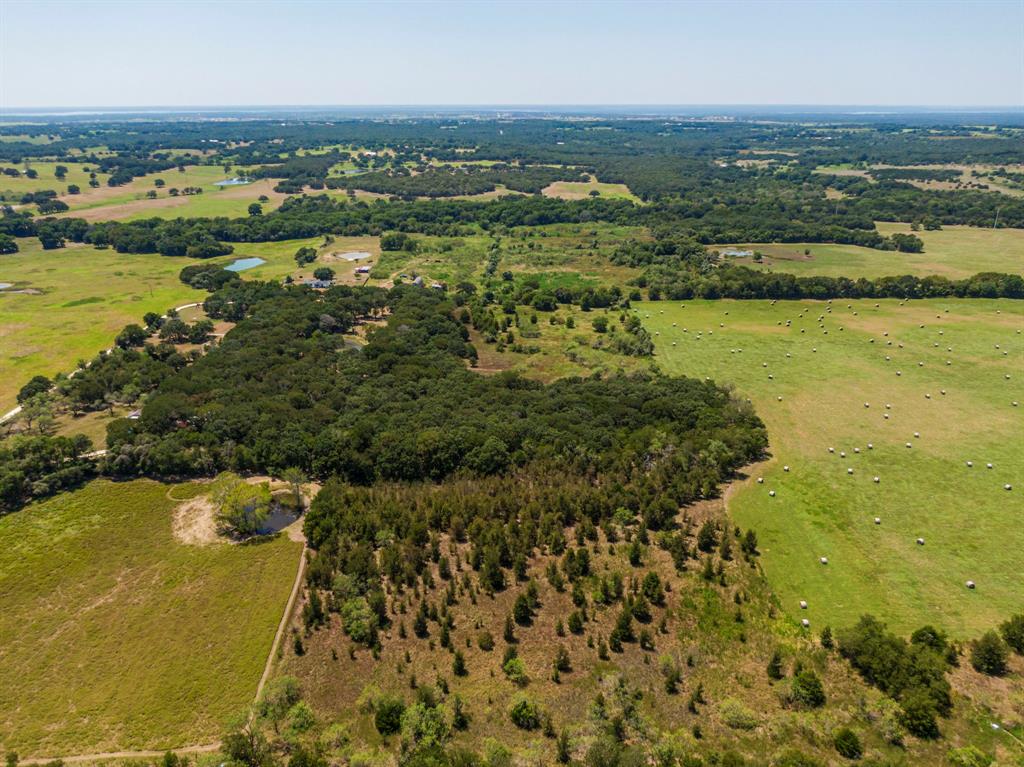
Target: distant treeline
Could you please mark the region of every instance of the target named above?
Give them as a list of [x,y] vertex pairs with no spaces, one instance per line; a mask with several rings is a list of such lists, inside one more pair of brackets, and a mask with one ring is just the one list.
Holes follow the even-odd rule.
[[821,164],[864,163],[899,165],[987,163],[997,165],[1019,162],[1019,138],[1012,128],[995,128],[980,137],[974,125],[937,124],[934,116],[887,122],[866,118],[859,126],[844,119],[845,125],[796,123],[716,123],[678,119],[606,119],[587,121],[548,119],[485,120],[418,119],[381,121],[357,120],[117,121],[83,123],[71,118],[46,125],[14,125],[0,129],[6,135],[45,135],[53,141],[39,144],[19,140],[0,142],[0,159],[17,164],[25,159],[50,157],[71,161],[80,159],[79,153],[103,145],[116,157],[169,156],[169,150],[213,150],[201,162],[266,166],[260,176],[285,179],[290,190],[303,178],[321,184],[328,173],[312,155],[299,153],[319,150],[334,153],[339,145],[395,153],[389,160],[379,155],[359,167],[381,167],[423,157],[445,162],[473,160],[594,168],[600,180],[625,183],[645,201],[728,185],[761,175],[725,162],[752,156],[779,160],[806,173]]
[[[611,256],[613,263],[643,268],[643,274],[631,283],[647,290],[650,300],[672,300],[732,298],[737,299],[918,298],[951,297],[994,298],[1024,298],[1024,276],[1003,273],[980,273],[965,279],[953,280],[940,276],[897,275],[871,279],[821,276],[797,276],[785,273],[768,272],[726,262],[719,264],[702,243],[689,239],[679,231],[667,228],[657,231],[655,241],[629,241],[619,246]],[[920,250],[921,240],[914,235],[896,234],[882,242],[885,249],[915,252]]]
[[663,265],[650,267],[636,282],[639,287],[646,287],[650,300],[683,300],[695,298],[773,299],[884,298],[936,298],[940,297],[1024,299],[1024,279],[1019,275],[1000,273],[980,273],[961,280],[953,280],[940,276],[921,277],[910,275],[883,277],[873,279],[817,276],[799,277],[789,274],[762,272],[742,266],[725,265],[709,273]]
[[332,199],[326,196],[288,198],[276,212],[239,219],[213,218],[90,223],[74,218],[36,220],[8,209],[0,220],[0,235],[47,237],[51,243],[69,240],[114,247],[119,252],[185,255],[192,246],[195,257],[210,257],[231,252],[216,243],[280,241],[328,234],[358,236],[394,231],[456,237],[514,227],[564,223],[606,222],[671,230],[703,244],[738,242],[836,242],[883,249],[900,247],[895,238],[885,238],[875,229],[874,221],[928,221],[930,225],[951,224],[991,225],[997,212],[1003,227],[1024,227],[1024,201],[982,192],[924,191],[905,184],[870,184],[859,178],[864,188],[859,196],[835,202],[819,197],[790,201],[785,185],[776,187],[774,180],[763,190],[777,193],[706,195],[693,201],[675,200],[639,206],[624,200],[593,199],[570,201],[535,196],[516,198],[510,196],[491,201],[447,200],[367,203]]
[[403,168],[390,171],[369,173],[342,177],[331,177],[326,180],[327,187],[334,189],[356,189],[408,198],[419,197],[444,197],[481,194],[494,191],[500,184],[513,191],[536,194],[555,181],[584,181],[586,176],[580,171],[575,169],[539,166],[513,167],[505,165],[496,165],[491,167],[474,166],[429,168],[415,175]]
[[885,168],[883,169],[873,169],[869,171],[870,175],[877,180],[906,180],[929,181],[958,181],[962,174],[959,170],[949,169],[915,168]]

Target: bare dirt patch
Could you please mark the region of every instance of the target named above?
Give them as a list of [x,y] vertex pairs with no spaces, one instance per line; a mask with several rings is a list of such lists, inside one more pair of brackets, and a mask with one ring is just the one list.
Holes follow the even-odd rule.
[[173,534],[176,540],[185,545],[202,546],[214,545],[222,542],[217,533],[215,521],[215,510],[212,502],[207,496],[200,496],[179,504],[175,509],[172,526]]

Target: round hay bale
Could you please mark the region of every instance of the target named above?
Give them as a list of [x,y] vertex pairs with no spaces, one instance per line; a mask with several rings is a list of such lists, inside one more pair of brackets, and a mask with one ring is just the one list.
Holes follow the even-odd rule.
[[847,469],[847,473],[848,475],[852,475],[854,472],[853,468],[851,467]]
[[759,484],[763,484],[764,480],[763,477],[759,477],[757,480],[758,485]]
[[869,408],[870,406],[871,405],[867,402],[865,402],[864,405],[865,408]]
[[776,400],[781,402],[783,398],[781,397],[783,396],[778,396]]
[[783,468],[784,472],[789,472],[790,468],[787,464]]
[[924,538],[919,538],[916,539],[917,546],[918,545],[922,546],[926,543],[925,542]]
[[829,447],[828,450],[829,453],[834,453],[835,451],[835,449],[833,447]]
[[966,466],[969,468],[973,467],[973,461],[968,460],[967,462],[966,460]]
[[881,520],[880,517],[875,517],[874,519],[874,523],[875,525],[879,525],[881,524]]
[[846,456],[845,450],[840,452],[840,457],[845,458]]
[[914,437],[916,438],[920,438],[920,433],[918,432],[914,432]]
[[801,609],[807,609],[807,602],[804,600],[800,600],[799,604]]
[[972,590],[976,589],[976,583],[972,580],[967,580],[965,584],[966,588]]
[[869,450],[873,449],[873,443],[869,443],[868,442],[867,447]]
[[859,454],[860,452],[860,450],[857,446],[856,448],[855,446],[854,451],[855,454]]
[[1007,491],[1011,491],[1012,489],[1012,485],[1008,484],[1006,484],[1005,483],[1004,488]]
[[776,494],[774,490],[770,490],[769,492],[769,496],[771,497],[775,497],[775,493]]
[[994,467],[995,466],[991,463],[987,463],[986,465],[988,469],[993,469]]
[[874,483],[876,483],[876,484],[880,483],[880,477],[876,476],[874,476],[873,479]]
[[912,443],[908,442],[907,441],[906,446],[907,448],[911,448],[912,447]]
[[810,627],[810,621],[807,619],[803,619],[802,621],[802,625],[805,629]]
[[820,562],[823,566],[828,564],[828,558],[823,556],[821,557],[820,558]]

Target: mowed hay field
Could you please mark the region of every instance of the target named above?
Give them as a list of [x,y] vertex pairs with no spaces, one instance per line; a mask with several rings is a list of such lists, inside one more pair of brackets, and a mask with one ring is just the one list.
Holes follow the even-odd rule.
[[[1020,609],[1024,546],[1024,408],[1011,405],[1024,399],[1024,304],[1007,300],[847,301],[646,303],[637,307],[656,340],[658,365],[668,373],[704,377],[735,386],[737,395],[751,400],[768,427],[772,459],[741,484],[730,488],[729,509],[737,524],[757,529],[766,573],[791,616],[810,618],[813,628],[851,624],[864,612],[874,613],[902,632],[933,622],[960,638],[979,634]],[[977,582],[976,591],[965,588],[967,579]],[[808,610],[799,610],[799,600],[808,600]]]
[[[0,682],[4,703],[0,713],[0,742],[5,751],[16,750],[23,758],[132,749],[158,749],[216,741],[228,719],[244,708],[254,695],[296,573],[302,544],[281,537],[260,545],[183,545],[171,533],[175,501],[168,497],[169,486],[142,480],[124,483],[98,482],[0,518]],[[202,485],[171,486],[170,495],[183,499],[198,493]]]
[[[759,265],[750,258],[728,258],[728,262],[759,269],[790,273],[800,276],[862,276],[868,278],[909,274],[921,276],[938,275],[953,279],[961,279],[980,272],[991,271],[1024,274],[1024,229],[986,229],[963,226],[948,226],[940,230],[911,232],[910,225],[878,222],[877,227],[880,233],[886,236],[896,233],[914,234],[924,241],[924,253],[902,253],[841,244],[805,243],[746,244],[738,247],[763,253],[764,259]],[[714,246],[719,250],[728,246]]]

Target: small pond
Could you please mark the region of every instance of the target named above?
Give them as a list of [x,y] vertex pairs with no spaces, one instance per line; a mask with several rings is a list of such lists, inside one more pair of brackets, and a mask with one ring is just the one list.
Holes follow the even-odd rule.
[[286,527],[294,522],[298,517],[291,511],[275,504],[274,508],[263,524],[257,531],[257,535],[267,535],[279,532]]
[[340,257],[348,261],[357,261],[371,258],[371,252],[355,251],[340,254]]
[[229,271],[238,272],[253,268],[262,264],[266,263],[264,259],[257,257],[250,257],[237,259],[229,265],[223,268]]
[[4,282],[0,282],[0,290],[4,290],[8,288],[13,286],[13,283]]
[[236,178],[227,179],[220,181],[214,182],[214,186],[223,187],[228,186],[243,185],[251,183],[253,179],[234,177]]

